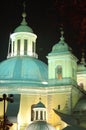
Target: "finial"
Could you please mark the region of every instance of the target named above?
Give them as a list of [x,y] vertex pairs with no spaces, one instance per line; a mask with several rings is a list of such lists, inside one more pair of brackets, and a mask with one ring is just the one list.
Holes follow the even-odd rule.
[[26,17],[25,6],[26,8],[25,0],[23,3],[23,11],[22,15],[23,19],[21,23],[23,25],[27,25],[27,23],[25,19]]
[[64,41],[64,35],[63,37],[64,33],[62,26],[60,29],[62,31],[60,32],[61,34],[60,40],[63,41]]

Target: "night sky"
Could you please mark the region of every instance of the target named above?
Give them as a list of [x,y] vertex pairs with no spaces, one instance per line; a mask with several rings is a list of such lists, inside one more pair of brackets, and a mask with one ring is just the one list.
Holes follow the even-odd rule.
[[[27,19],[28,24],[33,30],[34,32],[37,36],[37,52],[40,60],[43,60],[44,62],[48,62],[47,61],[46,57],[51,50],[53,45],[57,43],[59,39],[60,35],[60,28],[62,25],[64,32],[65,40],[68,44],[68,45],[72,47],[74,55],[75,54],[79,59],[81,55],[81,45],[80,45],[73,40],[76,40],[75,36],[79,35],[77,34],[77,30],[75,34],[74,33],[75,29],[74,31],[73,29],[66,18],[66,17],[63,18],[67,20],[63,20],[62,15],[61,16],[57,9],[56,11],[55,1],[57,0],[26,0],[26,12],[27,16],[26,21]],[[8,46],[9,38],[9,36],[13,31],[21,22],[22,19],[23,5],[24,0],[8,0],[6,1],[0,0],[0,61],[6,59]],[[63,21],[63,26],[62,24]]]

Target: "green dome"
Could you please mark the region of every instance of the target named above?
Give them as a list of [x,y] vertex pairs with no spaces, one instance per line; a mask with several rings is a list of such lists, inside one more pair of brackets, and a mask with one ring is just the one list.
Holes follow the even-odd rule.
[[20,80],[21,86],[24,82],[26,84],[27,82],[29,86],[29,83],[31,83],[35,85],[37,83],[47,82],[48,76],[47,78],[48,74],[47,65],[43,62],[37,59],[30,57],[13,57],[15,58],[11,58],[4,61],[0,63],[0,82],[5,80],[8,83],[9,80],[10,85],[13,80],[16,85]]
[[69,49],[68,45],[63,41],[59,41],[58,43],[53,46],[52,51],[53,53],[60,52],[68,51]]
[[84,56],[84,52],[83,51],[81,61],[78,65],[78,72],[82,72],[80,73],[85,72],[86,74],[86,65]]
[[82,72],[80,71],[86,72],[86,67],[83,63],[79,63],[81,64],[78,64],[78,70],[76,71],[80,72]]
[[33,33],[33,31],[29,26],[25,25],[21,25],[17,27],[14,31],[14,33],[19,32],[28,32]]
[[40,101],[40,102],[35,105],[34,108],[46,108],[44,104]]
[[21,23],[14,31],[14,33],[19,32],[28,32],[33,33],[33,31],[27,24],[26,19],[25,21],[26,15],[25,11],[22,15],[23,19]]
[[55,130],[55,128],[51,125],[44,121],[35,121],[29,125],[25,130]]
[[60,41],[53,46],[51,54],[52,53],[57,53],[60,52],[58,53],[62,52],[66,52],[71,50],[71,49],[68,45],[64,40],[63,34],[63,30],[61,33],[61,36]]

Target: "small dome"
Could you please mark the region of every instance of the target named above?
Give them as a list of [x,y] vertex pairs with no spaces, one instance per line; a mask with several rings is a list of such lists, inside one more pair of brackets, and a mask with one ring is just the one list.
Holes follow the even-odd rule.
[[33,31],[29,26],[25,25],[21,25],[17,27],[14,31],[14,33],[19,32],[28,32],[33,33]]
[[81,61],[78,65],[78,72],[82,72],[80,71],[86,72],[86,65],[84,56],[84,52],[82,52],[82,56]]
[[32,82],[34,85],[37,81],[38,83],[47,82],[48,77],[46,76],[48,75],[47,70],[47,65],[43,62],[37,59],[31,57],[27,57],[21,56],[23,57],[16,57],[8,59],[0,63],[0,78],[1,82],[3,80],[10,81],[10,83],[13,81],[15,81],[15,83],[19,81],[21,81],[21,85],[24,81],[25,83],[28,82]]
[[24,130],[55,130],[55,128],[51,125],[44,121],[36,121],[32,123]]
[[26,15],[26,13],[24,11],[22,15],[23,19],[21,23],[14,31],[14,33],[19,32],[28,32],[33,33],[33,31],[27,24],[26,19],[25,21]]
[[63,31],[61,31],[61,34],[60,41],[54,45],[52,49],[52,53],[64,52],[68,51],[72,50],[71,49],[64,40],[63,33]]
[[39,102],[33,107],[36,108],[46,108],[44,104],[40,101],[41,102]]
[[83,63],[81,63],[79,64],[78,65],[77,71],[79,71],[77,72],[84,71],[86,72],[86,67]]

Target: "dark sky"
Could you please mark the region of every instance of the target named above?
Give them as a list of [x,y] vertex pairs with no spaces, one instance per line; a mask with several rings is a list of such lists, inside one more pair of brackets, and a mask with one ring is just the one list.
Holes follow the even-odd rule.
[[[58,42],[60,34],[60,23],[62,18],[56,9],[54,5],[56,0],[26,0],[26,6],[27,20],[28,24],[33,30],[36,35],[37,33],[38,38],[37,39],[37,52],[39,56],[39,60],[40,59],[46,62],[46,58],[47,54],[51,51],[53,45]],[[20,23],[22,19],[23,5],[23,1],[25,0],[11,0],[3,1],[5,0],[0,0],[0,61],[4,60],[6,58],[7,54],[7,49],[9,40],[9,36],[12,32]],[[67,22],[65,27],[63,27],[64,29],[65,41],[71,46],[74,51],[75,54],[78,58],[81,54],[80,53],[80,46],[75,43],[71,43],[75,41],[70,38],[76,35],[73,35],[73,30],[69,23],[69,25],[67,25],[68,21],[66,19]]]

